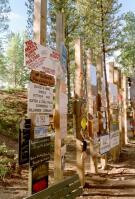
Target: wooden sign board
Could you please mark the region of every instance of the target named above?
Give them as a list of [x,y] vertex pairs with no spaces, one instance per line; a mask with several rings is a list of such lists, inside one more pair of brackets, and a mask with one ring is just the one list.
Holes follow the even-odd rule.
[[115,146],[119,145],[119,135],[118,131],[114,131],[116,132],[111,132],[110,135],[110,144],[111,148],[115,147]]
[[36,71],[32,70],[30,76],[30,80],[34,83],[35,83],[46,86],[54,86],[55,85],[55,81],[54,77],[50,75],[43,72]]
[[19,129],[19,165],[25,164],[29,162],[29,148],[30,132],[30,128],[26,128],[22,129]]
[[57,74],[56,73],[56,71],[60,65],[60,56],[59,52],[56,51],[48,47],[45,47],[32,41],[33,40],[29,40],[25,42],[25,63],[29,68],[33,70],[40,71],[53,75]]
[[49,136],[47,137],[37,141],[31,141],[30,144],[30,166],[32,167],[37,166],[37,165],[42,163],[43,162],[49,161],[50,157],[50,143],[51,141]]
[[29,84],[28,97],[28,113],[43,113],[52,114],[53,110],[53,89],[52,87],[44,86],[30,82]]
[[103,154],[109,151],[110,149],[110,136],[108,135],[103,135],[105,136],[100,136],[100,154]]
[[31,180],[32,182],[32,194],[34,194],[47,188],[48,186],[48,172],[49,166],[48,162],[44,162],[40,163],[40,164],[36,166],[31,168],[32,176],[31,174],[32,178]]

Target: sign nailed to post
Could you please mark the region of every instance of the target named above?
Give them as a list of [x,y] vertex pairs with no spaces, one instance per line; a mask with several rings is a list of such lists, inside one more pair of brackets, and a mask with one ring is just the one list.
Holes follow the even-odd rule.
[[35,83],[46,86],[54,86],[55,85],[55,81],[54,77],[43,72],[36,71],[32,70],[30,76],[30,80],[34,83]]
[[36,43],[31,40],[29,40],[25,42],[25,63],[29,68],[33,70],[45,72],[50,74],[55,75],[57,67],[60,65],[60,57],[59,52],[56,51],[51,49],[52,48],[41,46],[41,45]]
[[49,87],[47,87],[30,82],[29,84],[28,101],[28,113],[45,113],[52,114],[53,108],[53,88]]
[[67,68],[67,50],[64,44],[65,43],[61,43],[60,56],[60,60],[63,71],[64,72],[66,72]]

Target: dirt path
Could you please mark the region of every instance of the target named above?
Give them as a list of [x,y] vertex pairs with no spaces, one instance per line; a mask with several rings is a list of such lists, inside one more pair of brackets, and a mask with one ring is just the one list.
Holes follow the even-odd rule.
[[[84,189],[83,196],[79,197],[79,199],[83,198],[86,199],[135,199],[135,144],[130,144],[123,149],[120,158],[119,162],[116,164],[109,164],[107,170],[100,170],[98,175],[94,175],[90,174],[88,170],[89,166],[89,162],[87,161],[86,187]],[[7,179],[5,183],[0,183],[0,199],[21,199],[28,195],[28,167],[23,167],[21,175],[12,174],[11,178]],[[66,165],[64,175],[69,176],[73,175],[76,171],[76,165],[75,142],[69,143],[67,148]],[[18,145],[16,141],[12,141],[4,136],[0,136],[1,144],[4,140],[8,146],[17,150]],[[49,164],[49,186],[54,182],[54,163],[52,159]]]
[[117,199],[115,198],[124,199],[135,199],[135,145],[133,144],[129,144],[129,145],[124,148],[123,148],[122,152],[120,156],[120,159],[118,164],[112,164],[108,165],[108,169],[104,171],[101,170],[99,174],[97,175],[93,175],[87,174],[86,179],[86,188],[84,189],[83,198],[92,199]]

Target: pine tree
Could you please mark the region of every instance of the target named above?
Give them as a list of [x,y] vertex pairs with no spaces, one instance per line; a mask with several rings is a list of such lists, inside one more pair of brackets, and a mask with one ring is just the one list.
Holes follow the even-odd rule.
[[6,68],[8,72],[7,80],[10,86],[14,87],[15,88],[20,87],[24,87],[26,82],[28,78],[28,71],[26,67],[23,63],[24,63],[24,36],[23,36],[18,33],[16,34],[12,33],[9,40],[8,47],[6,53],[6,64],[7,62]]
[[129,12],[125,14],[124,19],[124,24],[125,24],[123,28],[122,33],[123,33],[121,37],[121,48],[120,52],[121,52],[118,58],[118,62],[119,62],[123,71],[129,76],[130,76],[134,75],[133,71],[135,71],[135,14],[133,12]]
[[26,31],[29,38],[32,39],[33,37],[33,27],[34,13],[34,0],[26,0],[25,3],[25,4],[27,8],[27,14],[28,18],[27,16],[27,22]]
[[9,0],[1,0],[0,3],[0,51],[2,51],[3,46],[2,48],[3,43],[5,40],[5,34],[9,27],[9,14],[11,10],[9,3]]

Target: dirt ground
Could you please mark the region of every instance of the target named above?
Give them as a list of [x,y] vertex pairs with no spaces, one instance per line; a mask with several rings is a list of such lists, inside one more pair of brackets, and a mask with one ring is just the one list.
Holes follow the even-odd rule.
[[[99,169],[99,174],[96,175],[89,173],[89,160],[87,160],[86,165],[86,184],[83,193],[83,195],[78,198],[93,199],[135,199],[135,144],[131,143],[124,147],[120,156],[119,162],[114,164],[113,163],[109,163],[106,170]],[[0,199],[21,199],[27,196],[28,192],[28,165],[21,167],[21,175],[14,173],[8,178],[4,182],[0,181]],[[75,158],[76,160],[75,147],[75,143],[71,142],[67,147],[66,163],[65,168],[64,176],[68,176],[73,175],[76,171]],[[17,150],[18,146],[17,142],[9,140],[2,136],[1,137],[1,144],[4,140],[9,147]],[[53,174],[53,160],[51,160],[49,164],[49,185],[51,185],[54,179]]]

